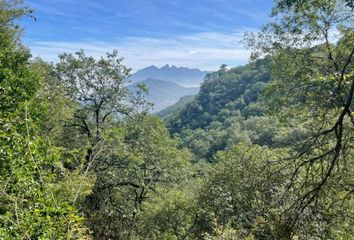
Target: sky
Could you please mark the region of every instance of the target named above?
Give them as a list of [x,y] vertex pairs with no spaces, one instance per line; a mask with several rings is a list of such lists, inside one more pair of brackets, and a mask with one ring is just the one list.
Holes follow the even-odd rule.
[[25,44],[30,47],[34,56],[39,56],[48,61],[56,62],[58,54],[64,52],[75,52],[82,48],[89,55],[93,55],[97,58],[117,48],[120,56],[124,57],[124,64],[135,71],[148,66],[153,65],[160,67],[166,64],[195,68],[203,70],[217,70],[221,64],[236,66],[248,63],[250,53],[242,43],[243,35],[246,31],[256,31],[267,21],[272,5],[272,0],[26,0],[27,5],[34,9],[35,20],[26,17],[21,23],[25,30],[24,39]]

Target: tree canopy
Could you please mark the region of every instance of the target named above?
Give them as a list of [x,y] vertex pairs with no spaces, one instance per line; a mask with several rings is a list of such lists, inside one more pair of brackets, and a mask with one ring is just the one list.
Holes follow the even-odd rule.
[[161,118],[150,114],[146,86],[140,85],[133,92],[128,90],[130,69],[124,65],[123,58],[114,50],[99,58],[91,57],[82,50],[74,53],[61,53],[57,63],[49,63],[39,58],[32,58],[31,52],[22,42],[18,20],[25,16],[33,18],[32,11],[19,0],[0,0],[0,239],[268,239],[353,239],[354,235],[354,181],[354,117],[353,112],[354,64],[353,0],[276,0],[268,23],[257,33],[246,34],[246,42],[253,52],[251,60],[247,65],[229,68],[225,65],[207,75],[197,96],[184,98],[176,105],[160,113]]

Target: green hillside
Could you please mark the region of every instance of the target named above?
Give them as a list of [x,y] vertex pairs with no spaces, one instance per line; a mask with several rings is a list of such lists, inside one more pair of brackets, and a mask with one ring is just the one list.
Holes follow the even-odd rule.
[[[22,18],[36,19],[35,12],[22,0],[0,0],[0,239],[67,240],[210,240],[354,240],[354,98],[354,3],[349,0],[276,0],[267,23],[258,31],[246,33],[243,40],[251,51],[249,64],[230,68],[224,64],[214,72],[166,65],[161,68],[152,66],[137,72],[131,85],[131,67],[125,65],[124,56],[129,64],[138,59],[137,66],[165,63],[166,59],[189,66],[212,68],[225,61],[238,65],[237,57],[245,59],[246,48],[233,50],[226,45],[241,37],[239,33],[233,33],[226,22],[237,23],[234,14],[246,14],[241,19],[248,22],[259,19],[253,11],[256,1],[240,1],[232,6],[231,1],[122,1],[108,1],[103,4],[96,1],[44,1],[40,4],[28,1],[39,10],[38,21],[28,22]],[[60,53],[54,61],[32,57],[39,48],[48,56],[81,45],[87,50]],[[172,30],[179,31],[188,26],[193,34],[174,35]],[[103,36],[102,41],[90,33],[86,39],[82,33],[89,30]],[[115,45],[122,47],[101,55],[103,49]],[[168,77],[164,81],[145,77],[151,74]],[[46,38],[49,26],[56,38]],[[120,26],[116,32],[107,31],[106,27]],[[147,13],[151,13],[140,19],[128,17]],[[155,103],[155,111],[163,110],[152,115],[151,102]],[[201,17],[189,22],[188,14]],[[213,15],[220,20],[212,24],[209,18]],[[68,17],[71,28],[62,25]],[[93,14],[101,13],[102,19],[95,19]],[[187,84],[198,85],[204,76],[200,89]],[[213,27],[228,30],[211,32]],[[116,18],[119,25],[108,26]],[[27,46],[29,38],[37,44]],[[27,31],[31,32],[26,39],[21,39]],[[163,23],[170,31],[161,31]],[[174,18],[179,11],[182,18]],[[135,21],[143,28],[136,28]],[[66,34],[58,34],[63,28]],[[31,27],[40,22],[39,27]]]
[[271,66],[271,59],[263,59],[243,66],[230,69],[231,70],[221,69],[216,72],[208,74],[204,82],[198,95],[181,110],[177,111],[168,118],[166,118],[166,123],[172,134],[176,134],[180,136],[182,140],[182,145],[191,149],[195,157],[195,161],[205,158],[211,160],[212,156],[218,151],[225,149],[241,142],[244,142],[261,145],[274,146],[278,133],[276,124],[277,120],[264,115],[259,99],[261,92],[270,80]]
[[191,129],[204,128],[214,121],[223,121],[228,117],[232,116],[237,110],[241,111],[241,115],[245,116],[252,115],[260,115],[261,111],[254,105],[257,101],[260,92],[264,86],[270,79],[270,60],[261,60],[244,66],[231,69],[227,71],[222,69],[216,72],[207,75],[201,86],[199,94],[195,97],[194,101],[187,105],[185,109],[179,113],[175,120],[171,119],[167,124],[172,132],[180,132],[184,129]]
[[177,114],[182,110],[183,110],[188,103],[192,102],[195,96],[193,95],[188,95],[179,99],[179,101],[172,105],[160,111],[158,114],[161,118],[166,119],[170,118]]

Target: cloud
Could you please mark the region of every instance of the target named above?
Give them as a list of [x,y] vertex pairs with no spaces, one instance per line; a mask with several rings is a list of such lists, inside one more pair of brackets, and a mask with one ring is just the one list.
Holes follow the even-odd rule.
[[246,63],[249,59],[250,53],[241,43],[243,33],[241,31],[228,34],[215,32],[203,32],[194,34],[155,38],[153,37],[127,37],[108,42],[96,41],[91,40],[77,42],[61,41],[39,41],[28,44],[34,56],[39,56],[46,60],[56,62],[58,54],[62,52],[74,52],[80,49],[84,49],[86,53],[95,57],[101,56],[114,49],[118,49],[121,56],[125,58],[125,65],[136,70],[151,65],[161,66],[167,64],[197,68],[205,70],[215,70],[222,64],[226,64],[233,66]]

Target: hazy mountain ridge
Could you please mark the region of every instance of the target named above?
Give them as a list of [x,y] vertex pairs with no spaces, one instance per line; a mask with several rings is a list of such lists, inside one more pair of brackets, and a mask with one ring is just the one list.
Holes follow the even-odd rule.
[[177,67],[173,65],[171,66],[167,64],[160,68],[153,65],[149,67],[139,70],[130,77],[133,83],[140,82],[150,78],[153,79],[162,79],[165,81],[173,82],[185,87],[199,87],[202,82],[203,82],[204,78],[208,72],[206,71],[202,71],[198,69],[192,69],[184,67]]
[[176,103],[181,98],[187,95],[196,95],[199,91],[199,87],[184,87],[180,85],[173,82],[156,79],[150,78],[143,81],[137,82],[128,86],[129,91],[134,91],[138,83],[143,83],[148,87],[149,91],[147,97],[147,101],[154,103],[153,112],[158,112]]
[[166,119],[172,117],[173,115],[177,115],[180,111],[184,109],[184,108],[188,103],[192,102],[195,97],[195,95],[188,95],[181,97],[176,103],[158,112],[158,116],[159,116],[164,119]]

